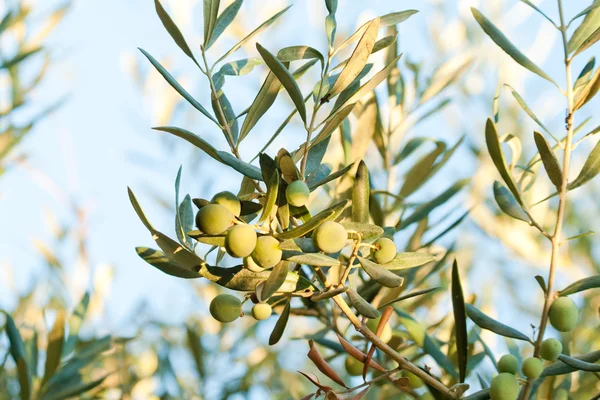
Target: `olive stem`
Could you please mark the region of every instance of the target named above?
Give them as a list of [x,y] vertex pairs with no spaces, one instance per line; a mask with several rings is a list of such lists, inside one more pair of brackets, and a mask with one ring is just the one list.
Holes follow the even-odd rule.
[[[540,351],[540,346],[543,339],[548,320],[550,307],[555,294],[553,290],[555,270],[560,247],[565,210],[567,200],[566,195],[568,191],[568,179],[572,148],[574,113],[574,100],[571,69],[571,59],[568,51],[567,26],[564,22],[562,0],[557,0],[560,19],[560,28],[563,46],[567,90],[566,94],[568,106],[567,112],[566,123],[567,137],[565,142],[562,180],[559,192],[559,202],[554,233],[550,236],[551,246],[551,254],[549,271],[543,309],[536,341],[534,347],[534,356],[538,358]],[[522,393],[520,398],[524,400],[529,398],[535,379],[529,379]]]
[[358,389],[368,386],[377,381],[390,378],[391,379],[390,375],[401,371],[403,369],[399,368],[395,368],[395,369],[387,371],[376,377],[357,386],[348,389],[343,391],[336,392],[336,394],[344,394],[353,392],[357,390]]

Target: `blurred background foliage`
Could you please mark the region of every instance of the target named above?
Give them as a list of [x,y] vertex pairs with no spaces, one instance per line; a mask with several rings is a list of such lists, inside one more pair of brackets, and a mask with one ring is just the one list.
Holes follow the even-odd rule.
[[[226,327],[211,319],[206,308],[218,289],[201,281],[185,282],[160,295],[161,284],[151,284],[151,293],[134,298],[119,295],[117,278],[122,280],[120,291],[154,278],[144,265],[138,282],[118,272],[141,259],[98,255],[88,248],[101,239],[89,226],[95,210],[43,173],[44,165],[29,163],[27,149],[35,149],[36,134],[52,128],[52,111],[70,108],[62,100],[68,89],[38,95],[52,69],[63,64],[56,57],[65,47],[52,42],[53,29],[61,30],[62,17],[76,18],[80,3],[3,1],[0,10],[0,175],[0,208],[4,200],[2,193],[19,191],[19,186],[6,186],[11,170],[37,182],[61,202],[60,210],[45,211],[39,223],[48,234],[25,243],[11,243],[35,254],[35,269],[22,269],[18,257],[0,255],[2,297],[0,305],[11,317],[4,315],[0,343],[0,398],[17,398],[25,384],[37,398],[173,398],[299,398],[313,390],[295,371],[318,372],[306,359],[306,340],[293,340],[315,334],[319,326],[309,317],[290,326],[281,344],[269,348],[266,341],[275,321],[256,322],[246,318]],[[427,295],[402,303],[402,309],[417,318],[452,363],[452,320],[447,318],[451,308],[448,292],[450,259],[455,255],[463,268],[463,286],[485,312],[530,334],[542,304],[534,274],[546,275],[548,248],[538,233],[501,214],[493,200],[490,188],[496,173],[483,144],[483,123],[492,112],[492,100],[499,95],[501,128],[531,145],[532,122],[504,84],[510,84],[553,132],[562,132],[565,109],[558,98],[492,45],[472,19],[469,6],[481,6],[478,1],[408,1],[400,7],[421,10],[415,18],[400,25],[396,46],[403,54],[396,78],[402,82],[402,105],[384,85],[377,91],[377,113],[372,112],[367,101],[350,129],[396,131],[397,153],[385,158],[372,140],[345,152],[343,128],[334,134],[326,161],[336,166],[360,158],[368,159],[376,188],[398,194],[416,162],[439,150],[432,162],[439,162],[460,142],[452,159],[434,176],[420,184],[415,203],[424,203],[461,178],[470,178],[468,188],[421,222],[395,236],[400,249],[414,250],[425,247],[438,256],[436,261],[410,278],[416,287],[443,287]],[[136,144],[127,148],[127,161],[135,172],[135,186],[155,200],[154,211],[162,211],[164,225],[172,224],[174,197],[172,185],[179,163],[184,164],[184,189],[198,198],[223,189],[236,191],[240,181],[226,182],[232,175],[213,173],[213,160],[168,135],[148,131],[147,126],[174,125],[188,127],[212,143],[225,145],[219,132],[178,96],[132,46],[120,56],[121,71],[142,106],[130,113],[127,104],[119,106],[133,116],[129,126],[110,126],[121,135],[133,135]],[[553,76],[561,76],[555,34],[520,1],[484,1],[485,15],[500,23],[505,32]],[[259,38],[273,49],[300,43],[320,48],[326,43],[321,25],[327,12],[323,4],[297,4]],[[188,60],[176,50],[154,14],[152,1],[135,2],[149,17],[143,21],[165,45],[152,54],[204,104],[209,104],[207,85]],[[581,355],[599,349],[600,297],[593,290],[573,296],[582,307],[584,324],[562,338],[570,352]],[[597,237],[590,235],[569,243],[568,255],[560,260],[558,288],[582,277],[599,273]],[[245,1],[241,13],[212,50],[218,55],[288,3]],[[596,181],[574,194],[567,216],[567,237],[595,229],[600,210],[595,202],[599,189]],[[346,37],[370,17],[397,10],[385,2],[352,4],[340,0],[338,38]],[[196,0],[163,2],[191,44],[201,43],[202,3]],[[289,101],[282,95],[255,129],[253,139],[244,143],[244,159],[257,153],[289,113]],[[600,391],[600,379],[592,374],[575,374],[551,379],[540,392],[550,398],[553,387],[570,384],[573,399],[590,399]],[[251,102],[267,71],[259,66],[240,84],[230,76],[225,87],[235,110],[242,110]],[[301,125],[293,121],[268,149],[272,154],[282,147],[294,150],[304,137]],[[479,334],[497,356],[509,350],[526,358],[528,352],[485,331]],[[478,380],[469,381],[474,389],[489,381],[495,370],[489,358],[475,356]],[[344,368],[336,344],[321,337],[318,342],[340,372]],[[405,345],[404,353],[426,365],[436,365],[431,356],[415,345]],[[408,142],[419,143],[424,138],[423,144],[389,174],[389,168]],[[555,206],[549,201],[533,209],[538,221],[553,221]],[[399,394],[391,384],[369,392],[365,398],[376,399]],[[550,191],[551,182],[540,182],[529,195],[540,200]],[[569,16],[584,8],[588,2],[574,1],[566,6]],[[136,242],[116,229],[110,240],[125,241],[130,248]],[[299,83],[304,93],[313,89],[306,84],[316,79],[311,70]],[[63,320],[64,345],[57,351],[54,339]],[[378,193],[383,208],[394,207],[393,197]],[[241,49],[248,57],[257,57],[253,40]],[[301,34],[278,34],[279,30],[295,31],[306,22],[307,30]],[[581,137],[599,123],[594,118],[578,133]],[[582,142],[578,150],[587,155],[594,138]],[[406,331],[395,317],[395,333],[406,338]],[[485,353],[473,333],[473,354]],[[556,6],[549,0],[538,3],[552,14]],[[535,153],[535,147],[522,147],[524,159]],[[13,320],[23,343],[18,344],[10,324]],[[327,193],[322,193],[313,203],[327,203]],[[384,51],[373,70],[384,66]],[[575,171],[586,158],[575,156]],[[48,368],[55,370],[53,378],[44,378]],[[155,295],[164,307],[151,304]],[[20,357],[27,364],[25,373],[19,363]],[[584,110],[599,106],[595,99]],[[111,193],[125,203],[123,193]],[[53,367],[48,358],[62,361]],[[2,241],[17,240],[6,234]]]

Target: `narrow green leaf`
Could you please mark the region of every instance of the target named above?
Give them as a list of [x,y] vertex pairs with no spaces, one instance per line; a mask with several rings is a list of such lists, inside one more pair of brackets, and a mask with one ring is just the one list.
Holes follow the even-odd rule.
[[341,169],[327,176],[327,177],[322,180],[311,185],[309,185],[309,188],[311,192],[324,185],[344,175],[353,168],[354,163],[352,163]]
[[379,311],[376,309],[368,302],[363,298],[353,289],[349,289],[346,293],[347,293],[350,303],[355,307],[359,314],[370,319],[377,319],[380,315]]
[[231,48],[222,56],[217,60],[215,64],[218,64],[240,48],[247,42],[257,35],[272,24],[284,13],[292,6],[290,5],[277,13],[257,27],[257,28],[237,43]]
[[315,146],[315,145],[331,136],[334,131],[338,128],[353,110],[356,104],[353,103],[346,106],[335,113],[329,114],[331,115],[327,117],[325,125],[322,129],[317,135],[311,144],[311,146]]
[[9,340],[10,348],[10,353],[17,366],[17,370],[20,387],[20,396],[22,400],[29,400],[31,391],[31,379],[26,359],[27,356],[22,338],[18,330],[12,317],[5,311],[1,311],[6,315],[5,329]]
[[291,230],[281,233],[276,234],[275,237],[282,240],[289,239],[295,239],[305,235],[318,227],[323,222],[337,218],[341,213],[349,201],[342,201],[325,210],[322,211],[314,216],[307,222]]
[[575,20],[581,17],[586,15],[591,11],[598,7],[600,7],[600,2],[596,0],[594,0],[593,4],[587,7],[583,10],[574,16],[570,21],[568,25],[569,25]]
[[452,281],[451,286],[453,310],[455,325],[456,347],[459,371],[460,381],[461,383],[465,381],[467,369],[468,357],[468,337],[466,321],[466,312],[464,296],[458,268],[457,262],[455,259],[452,269]]
[[583,291],[596,288],[600,288],[600,275],[595,275],[580,280],[575,282],[559,292],[559,296],[566,296]]
[[[201,270],[202,276],[215,283],[232,290],[245,292],[254,291],[258,285],[269,279],[273,272],[273,270],[264,271],[255,273],[241,266],[231,267],[226,268],[209,266],[205,269]],[[289,272],[285,277],[281,286],[277,289],[277,293],[291,293],[305,289],[310,286],[301,280],[298,274]]]
[[208,155],[217,161],[221,162],[216,149],[210,144],[206,141],[195,134],[189,131],[182,128],[175,127],[169,126],[153,127],[152,129],[169,133],[173,135],[181,138],[187,141],[197,147],[203,151]]
[[559,191],[562,185],[563,174],[557,158],[550,146],[544,137],[538,132],[534,132],[534,139],[542,160],[545,169],[551,181]]
[[89,391],[102,384],[108,376],[108,374],[98,379],[92,381],[86,382],[81,381],[81,376],[77,374],[77,379],[73,382],[64,382],[66,383],[56,387],[55,386],[55,390],[49,391],[44,395],[43,400],[60,400],[70,398]]
[[593,372],[600,372],[600,364],[591,363],[567,356],[567,355],[562,354],[557,358],[565,364],[580,371]]
[[285,65],[272,54],[258,43],[255,44],[261,56],[267,65],[284,87],[294,103],[302,120],[306,123],[306,110],[302,94],[296,82]]
[[337,27],[335,15],[337,8],[337,0],[326,0],[326,5],[328,12],[328,14],[325,20],[325,25],[328,43],[330,53],[333,48],[335,37],[336,29]]
[[527,104],[523,98],[509,85],[505,84],[504,86],[508,88],[511,92],[513,96],[517,101],[522,108],[528,115],[531,119],[535,121],[543,130],[551,136],[554,137],[552,134],[535,114]]
[[266,220],[273,214],[273,210],[275,206],[279,192],[280,177],[278,173],[272,174],[267,187],[267,195],[265,203],[259,222],[260,223]]
[[586,50],[596,43],[600,40],[600,26],[596,31],[587,38],[577,50],[574,54],[573,56],[575,56]]
[[572,53],[578,50],[588,37],[589,38],[600,26],[600,9],[594,8],[587,12],[585,17],[581,24],[577,28],[569,40],[567,45],[567,49],[568,53]]
[[[310,146],[307,156],[306,165],[306,173],[310,175],[313,172],[322,165],[321,163],[329,145],[331,137],[328,138],[320,142],[314,146]],[[320,178],[313,181],[313,183],[322,179],[326,177],[331,172],[331,168],[329,167],[326,174]],[[307,177],[306,182],[309,186],[308,175]]]
[[348,61],[335,82],[324,97],[326,100],[334,97],[351,84],[364,68],[370,55],[376,40],[380,23],[379,18],[375,18],[367,25],[356,47]]
[[90,298],[90,293],[86,292],[75,308],[69,319],[68,323],[69,331],[69,335],[65,344],[62,350],[62,355],[63,357],[70,354],[73,350],[75,346],[79,339],[79,332],[85,318],[89,304]]
[[136,247],[137,254],[146,262],[166,274],[180,278],[189,279],[193,279],[203,277],[197,270],[189,269],[174,263],[162,252],[148,247]]
[[246,163],[227,152],[221,151],[217,151],[217,154],[221,162],[229,166],[243,175],[255,180],[262,181],[262,174],[259,168],[253,165]]
[[44,370],[44,374],[41,385],[43,387],[46,382],[52,377],[60,364],[62,354],[63,346],[65,342],[65,312],[61,308],[57,313],[53,327],[48,336],[48,343]]
[[472,7],[471,10],[475,18],[479,24],[486,33],[495,43],[518,63],[527,69],[554,84],[558,86],[544,71],[535,64],[514,46],[510,41],[495,25],[476,9]]
[[209,49],[216,41],[233,21],[237,15],[239,10],[242,6],[243,0],[236,0],[228,6],[217,18],[209,40],[207,42],[205,39],[205,50]]
[[488,316],[470,304],[466,304],[466,312],[470,319],[481,328],[489,330],[499,335],[529,342],[532,341],[524,334],[515,329],[501,323]]
[[588,83],[576,92],[574,101],[575,103],[574,110],[578,110],[591,100],[597,94],[600,89],[600,68],[598,68]]
[[311,253],[307,254],[301,254],[285,257],[289,261],[299,264],[310,265],[310,266],[321,267],[336,266],[340,265],[340,261],[336,259],[326,255],[318,253]]
[[322,54],[316,49],[312,47],[308,46],[300,45],[295,46],[291,46],[285,47],[278,51],[277,57],[282,63],[288,62],[306,59],[316,59],[320,61],[322,67],[324,64],[324,58]]
[[314,294],[310,298],[311,301],[316,302],[334,297],[340,294],[342,294],[348,291],[350,289],[346,286],[342,286],[334,289],[330,289],[326,291]]
[[454,58],[443,64],[435,71],[427,88],[423,92],[420,98],[419,102],[423,104],[437,96],[439,94],[451,84],[462,76],[468,69],[471,65],[473,60],[471,57],[458,56],[461,58]]
[[436,149],[427,154],[414,164],[412,168],[407,172],[402,186],[398,195],[405,198],[414,192],[424,184],[431,175],[432,168],[439,155],[445,151],[446,147],[445,143],[441,142],[436,142]]
[[518,203],[512,194],[501,182],[495,181],[493,187],[493,192],[495,200],[500,209],[506,214],[514,218],[525,222],[530,223],[530,219]]
[[380,284],[384,286],[392,288],[398,287],[403,283],[404,278],[400,277],[387,269],[369,260],[362,257],[358,256],[358,259],[364,271],[374,280]]
[[273,72],[269,72],[264,82],[249,109],[246,117],[242,125],[239,141],[240,142],[245,138],[258,121],[274,103],[281,87],[281,83]]
[[369,172],[365,163],[361,160],[358,167],[354,182],[352,193],[352,221],[358,223],[369,223],[369,199],[370,195]]
[[[224,134],[230,136],[231,142],[235,143],[238,142],[239,131],[239,127],[236,115],[229,100],[222,89],[220,89],[215,93],[211,93],[211,105],[219,122]],[[223,117],[219,111],[219,108],[223,111]]]
[[269,299],[272,295],[278,291],[285,281],[289,271],[290,262],[286,261],[281,261],[276,265],[270,273],[269,277],[265,280],[261,295],[262,299]]
[[203,4],[204,38],[204,46],[207,46],[208,43],[210,43],[211,39],[216,23],[220,4],[220,0],[204,0]]
[[538,7],[530,1],[528,0],[521,0],[521,1],[536,11],[553,25],[556,27],[557,27],[556,23],[548,16]]
[[400,301],[419,296],[427,294],[438,290],[442,288],[438,286],[439,287],[435,287],[417,291],[412,292],[389,301],[383,304],[378,307],[379,310],[383,309],[388,306]]
[[282,336],[286,326],[289,319],[290,312],[291,308],[291,301],[288,301],[285,306],[279,318],[276,323],[274,328],[269,338],[269,345],[274,345],[278,343]]
[[391,261],[382,265],[386,268],[390,270],[396,270],[407,269],[416,267],[421,266],[425,264],[435,260],[437,258],[434,256],[426,253],[418,252],[402,252],[396,254],[395,258]]
[[487,149],[500,175],[519,204],[523,204],[520,195],[520,193],[512,176],[509,171],[502,151],[498,134],[494,123],[488,118],[486,123],[485,134]]
[[[560,375],[567,374],[577,371],[578,367],[571,366],[565,363],[561,360],[545,368],[540,377],[541,378]],[[571,359],[573,359],[588,363],[594,363],[600,360],[600,351],[595,351],[590,353]],[[591,365],[597,365],[596,363]],[[570,363],[573,364],[573,362]]]
[[367,223],[360,223],[345,221],[340,224],[350,233],[354,233],[352,232],[360,233],[362,239],[366,239],[375,238],[383,235],[384,231],[381,227],[373,224]]
[[577,91],[589,83],[590,80],[594,71],[595,63],[595,57],[591,57],[582,70],[578,76],[573,87],[574,90],[577,94]]
[[568,189],[573,190],[587,183],[597,176],[600,172],[600,142],[598,142],[593,149],[587,159],[585,163],[576,179],[572,182],[568,184]]
[[212,121],[218,125],[217,120],[196,100],[185,90],[165,68],[152,56],[143,49],[139,48],[139,49],[169,84],[186,100],[195,108]]
[[213,82],[217,90],[221,89],[225,83],[225,76],[241,76],[245,75],[249,73],[258,65],[264,64],[262,58],[244,58],[227,63],[222,65],[220,69],[212,75]]
[[157,15],[158,15],[163,25],[169,34],[181,50],[198,65],[198,63],[195,58],[183,35],[177,26],[166,11],[159,0],[154,0]]

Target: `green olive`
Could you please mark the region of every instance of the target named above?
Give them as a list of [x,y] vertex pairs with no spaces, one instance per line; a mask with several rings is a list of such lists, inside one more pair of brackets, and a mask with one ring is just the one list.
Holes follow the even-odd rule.
[[286,198],[288,203],[296,207],[301,207],[307,204],[310,195],[310,191],[307,185],[304,181],[300,180],[296,180],[288,185],[286,189]]
[[[390,341],[391,340],[393,336],[393,332],[392,328],[389,323],[386,323],[380,336],[381,340],[386,343]],[[366,324],[369,329],[373,332],[375,333],[379,324],[381,318],[380,317],[376,319],[369,319]]]
[[353,357],[349,355],[348,355],[345,360],[345,367],[349,375],[354,376],[361,376],[363,371],[364,365],[363,363]]
[[504,354],[499,360],[497,364],[499,373],[507,373],[516,374],[518,370],[519,365],[518,360],[514,355],[510,354]]
[[234,216],[227,208],[217,204],[207,204],[199,210],[196,216],[196,224],[199,230],[204,233],[210,235],[218,235],[224,232],[233,224]]
[[261,267],[266,269],[271,268],[278,264],[281,260],[282,256],[282,251],[279,247],[279,241],[271,236],[260,236],[257,241],[254,251],[252,253],[253,260]]
[[375,262],[379,264],[385,264],[391,261],[395,258],[396,254],[396,248],[395,244],[392,240],[388,238],[382,237],[372,244],[376,247],[371,250],[371,255]]
[[489,393],[491,400],[517,400],[520,390],[519,385],[517,379],[514,374],[506,373],[501,373],[492,379]]
[[550,308],[549,317],[551,325],[560,332],[567,332],[575,328],[578,321],[579,313],[576,305],[574,301],[567,297],[558,297],[552,304]]
[[211,301],[209,309],[211,315],[218,321],[224,323],[230,323],[239,318],[242,311],[242,303],[237,297],[227,294],[220,294]]
[[228,230],[225,239],[225,247],[229,255],[240,258],[248,256],[251,254],[255,247],[257,242],[257,234],[251,226],[243,224],[233,226],[233,227]]
[[522,369],[523,375],[529,378],[535,378],[539,377],[544,369],[542,360],[538,358],[534,357],[530,357],[523,362]]
[[270,317],[272,313],[272,308],[269,304],[265,303],[258,303],[260,304],[255,304],[252,309],[252,316],[257,320],[264,320]]
[[332,221],[325,221],[316,229],[312,236],[315,246],[321,251],[328,253],[336,253],[340,251],[345,247],[347,239],[347,233],[344,227],[339,223]]
[[243,258],[243,265],[249,270],[253,272],[258,273],[264,271],[265,269],[258,265],[254,260],[251,255],[248,256]]
[[236,217],[239,217],[241,212],[241,203],[237,196],[232,193],[227,191],[216,193],[211,200],[211,203],[218,204],[223,206],[230,210]]
[[550,361],[556,361],[562,352],[563,348],[562,343],[558,340],[554,338],[550,338],[545,340],[541,343],[540,350],[540,354],[543,359]]

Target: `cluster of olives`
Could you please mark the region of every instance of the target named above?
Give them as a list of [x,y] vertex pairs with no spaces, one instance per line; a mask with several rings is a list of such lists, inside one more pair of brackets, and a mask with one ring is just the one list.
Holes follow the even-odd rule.
[[[220,294],[211,301],[209,308],[210,313],[214,319],[222,323],[229,323],[234,321],[242,315],[242,302],[235,296],[227,294]],[[258,303],[253,306],[251,313],[256,320],[264,320],[270,317],[272,313],[272,307],[267,303]]]

